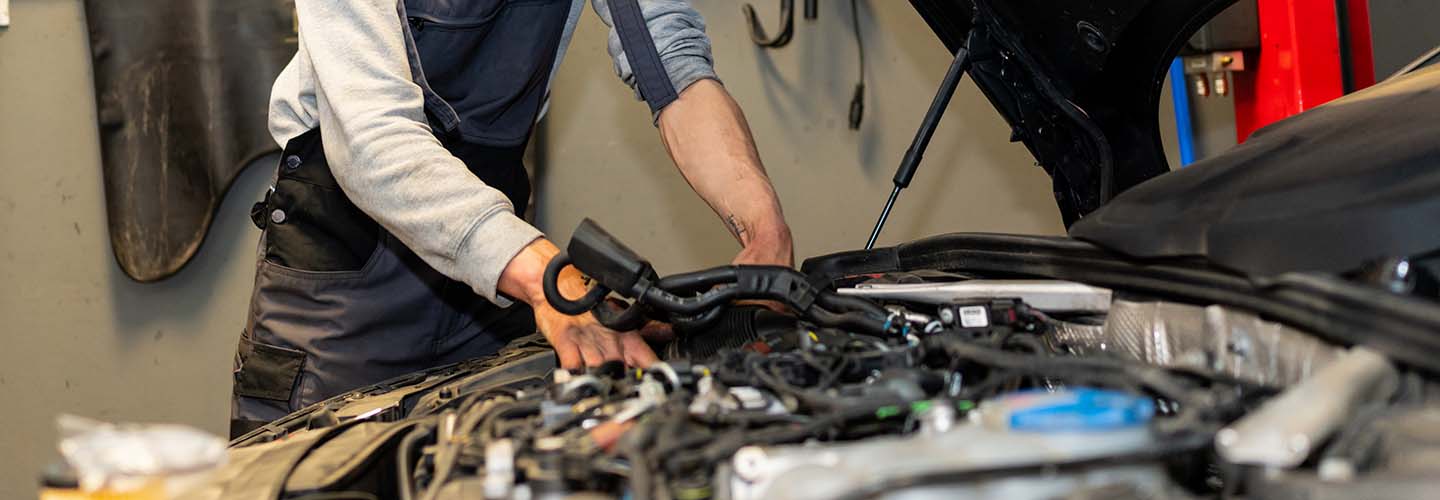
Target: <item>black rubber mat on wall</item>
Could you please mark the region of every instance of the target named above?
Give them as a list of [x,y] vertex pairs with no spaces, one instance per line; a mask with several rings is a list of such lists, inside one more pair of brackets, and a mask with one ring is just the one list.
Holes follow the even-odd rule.
[[86,13],[93,58],[108,223],[115,256],[124,272],[137,281],[150,282],[174,275],[197,253],[224,195],[242,168],[257,158],[278,149],[267,130],[268,98],[273,81],[297,49],[292,0],[86,0]]

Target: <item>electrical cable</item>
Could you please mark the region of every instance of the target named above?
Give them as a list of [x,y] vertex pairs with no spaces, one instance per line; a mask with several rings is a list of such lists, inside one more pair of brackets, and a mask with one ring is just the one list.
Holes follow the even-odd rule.
[[741,298],[739,289],[732,285],[722,285],[696,297],[683,298],[658,287],[652,287],[646,290],[642,298],[645,303],[668,313],[692,316],[701,314]]
[[853,311],[858,311],[870,314],[879,317],[886,317],[890,313],[884,308],[872,301],[858,297],[846,296],[835,293],[821,293],[816,298],[816,302],[825,308],[830,310]]
[[[468,435],[498,406],[508,402],[500,397],[484,399],[494,393],[487,392],[474,394],[462,408],[461,412],[463,419],[459,422],[454,431],[455,435]],[[439,492],[439,488],[448,480],[463,447],[459,441],[451,442],[437,443],[434,464],[434,478],[431,484],[420,498],[424,500],[433,500]]]
[[738,279],[737,269],[733,265],[694,272],[671,275],[660,279],[656,282],[655,286],[676,294],[702,293],[712,287],[726,283],[735,283]]
[[872,318],[862,313],[857,312],[835,313],[820,307],[813,307],[805,312],[812,319],[821,326],[855,331],[877,335],[885,335],[890,332],[885,321]]
[[1016,371],[1031,375],[1067,377],[1072,376],[1095,376],[1099,373],[1122,374],[1129,377],[1166,398],[1184,403],[1195,403],[1190,389],[1179,379],[1158,368],[1098,358],[1075,358],[1022,355],[950,339],[938,339],[933,341],[939,348],[953,356],[974,361],[983,365]]
[[494,437],[494,432],[499,420],[503,418],[532,414],[540,411],[541,405],[541,400],[535,399],[528,399],[502,403],[491,409],[481,423],[477,433],[481,438],[488,439]]
[[[661,278],[656,275],[652,266],[587,218],[575,232],[568,250],[557,255],[547,265],[542,279],[545,298],[558,311],[572,316],[592,312],[600,323],[617,331],[633,330],[643,326],[646,319],[662,320],[692,330],[702,329],[719,319],[735,300],[749,299],[779,301],[825,326],[843,327],[880,335],[890,333],[893,320],[879,304],[855,297],[841,297],[825,286],[812,284],[807,276],[789,267],[775,266],[728,266]],[[897,188],[907,185],[940,112],[950,98],[943,92],[926,115],[926,123],[896,177]],[[597,279],[598,283],[578,299],[571,299],[560,293],[558,281],[564,268],[578,262],[577,269]],[[947,76],[951,90],[967,65],[963,51]],[[622,306],[614,304],[606,298],[612,291],[635,302]],[[894,332],[907,333],[909,323],[901,323]]]
[[563,268],[570,264],[571,260],[567,253],[563,252],[556,256],[547,264],[542,281],[542,289],[548,303],[559,312],[569,315],[579,315],[591,310],[601,303],[610,290],[601,285],[597,284],[579,299],[571,300],[565,297],[558,288],[558,281],[559,275]]
[[852,22],[858,57],[858,77],[849,110],[849,129],[858,130],[863,120],[865,102],[864,102],[866,78],[866,60],[858,7],[858,0],[851,0]]
[[432,433],[434,425],[427,422],[418,425],[404,436],[397,448],[397,482],[401,500],[411,500],[414,496],[413,472],[411,470],[411,452],[416,442]]

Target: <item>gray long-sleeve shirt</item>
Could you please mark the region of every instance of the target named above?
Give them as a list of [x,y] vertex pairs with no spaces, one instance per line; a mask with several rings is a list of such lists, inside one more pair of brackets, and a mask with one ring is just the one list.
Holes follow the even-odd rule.
[[[271,95],[270,132],[279,145],[318,126],[333,175],[350,200],[435,269],[472,287],[476,293],[498,304],[509,305],[497,292],[497,282],[506,265],[522,249],[543,234],[516,216],[506,195],[482,182],[442,146],[429,127],[424,110],[422,90],[412,78],[397,2],[404,0],[296,0],[300,37],[298,53],[277,79]],[[664,66],[677,92],[700,79],[715,78],[710,47],[701,16],[684,0],[640,0],[641,10]],[[636,82],[613,26],[607,43],[618,77],[634,89]],[[584,0],[574,0],[554,69],[558,67],[583,9]],[[592,0],[593,8],[607,25],[612,25],[606,0]]]

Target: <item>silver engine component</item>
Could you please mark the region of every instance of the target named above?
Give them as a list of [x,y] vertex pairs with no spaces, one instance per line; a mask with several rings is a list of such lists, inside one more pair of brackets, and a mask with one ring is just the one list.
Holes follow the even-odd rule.
[[1216,434],[1216,445],[1221,456],[1231,463],[1287,468],[1298,466],[1326,439],[1365,402],[1382,400],[1394,391],[1398,383],[1396,369],[1383,355],[1362,347],[1355,347],[1308,379],[1267,402],[1256,411]]
[[853,288],[837,290],[840,294],[864,297],[877,300],[908,301],[930,304],[940,304],[976,300],[989,300],[997,298],[1017,298],[1036,309],[1047,312],[1077,312],[1102,313],[1109,310],[1112,294],[1110,290],[1072,282],[1053,280],[971,280],[949,283],[889,284],[861,284]]
[[1336,358],[1342,350],[1295,329],[1261,319],[1254,315],[1219,306],[1202,307],[1166,302],[1137,302],[1118,300],[1111,305],[1110,312],[1103,326],[1062,323],[1052,331],[1055,342],[1081,356],[1108,352],[1159,366],[1191,368],[1211,373],[1223,374],[1261,385],[1284,387],[1303,380]]
[[[876,438],[852,443],[744,447],[735,454],[727,468],[720,469],[717,484],[727,487],[730,500],[792,499],[796,500],[836,498],[890,481],[937,474],[962,474],[966,472],[1106,457],[1142,451],[1155,446],[1156,440],[1147,427],[1104,431],[1074,432],[1028,432],[997,429],[985,423],[984,406],[971,417],[978,417],[944,431],[924,432],[913,436]],[[873,498],[900,499],[946,499],[971,498],[1042,499],[1061,497],[1076,491],[1120,485],[1156,498],[1168,490],[1162,464],[1120,464],[1072,471],[1009,475],[997,478],[978,477],[949,484],[895,488]]]

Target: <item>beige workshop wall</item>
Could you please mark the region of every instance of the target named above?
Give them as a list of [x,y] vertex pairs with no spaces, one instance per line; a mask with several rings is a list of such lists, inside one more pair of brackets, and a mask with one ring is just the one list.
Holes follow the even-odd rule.
[[267,179],[262,168],[250,168],[233,187],[198,257],[174,278],[155,284],[141,285],[128,279],[114,262],[106,229],[89,54],[81,0],[11,0],[13,26],[0,32],[0,499],[34,498],[36,473],[56,456],[53,419],[60,411],[109,420],[182,422],[219,434],[227,433],[230,369],[236,338],[243,325],[252,278],[255,240],[258,234],[246,217],[249,205],[258,198]]
[[[758,49],[748,38],[739,1],[695,0],[696,7],[706,16],[720,76],[746,113],[795,235],[797,258],[862,247],[891,187],[890,180],[950,61],[950,56],[907,1],[869,0],[859,2],[866,45],[868,81],[865,121],[860,131],[849,131],[846,118],[857,71],[848,0],[822,0],[818,21],[797,20],[794,42],[779,50]],[[582,217],[595,218],[667,273],[725,263],[739,250],[717,218],[690,190],[666,156],[645,107],[615,78],[604,44],[604,25],[593,15],[585,16],[554,87],[537,206],[542,229],[564,241]],[[969,81],[962,83],[911,188],[902,196],[881,239],[881,245],[951,231],[996,231],[1053,234],[1063,231],[1046,176],[1021,145],[1008,143],[1009,128]],[[777,25],[778,0],[759,0],[754,3],[770,25]]]

